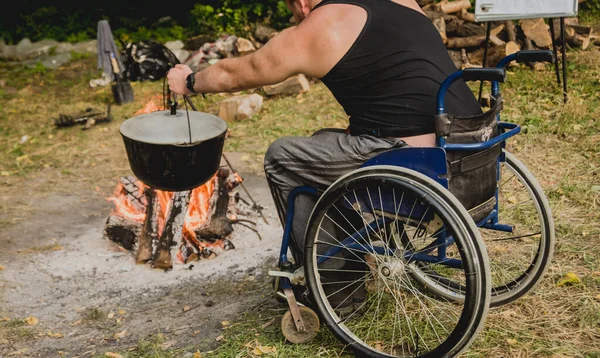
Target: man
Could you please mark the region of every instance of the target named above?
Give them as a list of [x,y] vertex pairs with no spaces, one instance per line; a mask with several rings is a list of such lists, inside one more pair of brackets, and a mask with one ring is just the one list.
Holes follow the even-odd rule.
[[[186,65],[178,65],[169,72],[168,79],[171,90],[179,94],[189,94],[193,92],[208,93],[244,90],[280,82],[293,75],[300,73],[322,80],[350,117],[348,130],[322,130],[309,137],[284,137],[274,142],[267,151],[265,158],[265,171],[282,223],[285,217],[287,197],[293,188],[306,185],[324,189],[342,175],[361,166],[365,161],[382,152],[407,145],[424,147],[435,145],[435,97],[440,84],[448,75],[456,70],[437,31],[414,0],[285,0],[299,25],[283,31],[255,53],[239,58],[223,60],[194,75]],[[461,81],[453,86],[447,97],[446,105],[448,112],[458,115],[469,115],[481,113],[481,108],[465,83]],[[293,228],[294,238],[292,247],[295,259],[300,261],[306,224],[315,199],[302,197],[296,200],[296,212]]]

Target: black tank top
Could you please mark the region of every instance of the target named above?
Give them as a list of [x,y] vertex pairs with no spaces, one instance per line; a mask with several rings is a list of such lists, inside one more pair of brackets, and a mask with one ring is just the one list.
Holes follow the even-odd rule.
[[[449,55],[440,35],[432,23],[426,16],[412,9],[388,0],[324,0],[313,9],[329,4],[350,4],[360,6],[366,10],[368,18],[362,31],[350,49],[336,65],[321,79],[350,117],[350,125],[358,128],[371,129],[385,129],[387,136],[412,136],[435,132],[434,117],[436,113],[436,95],[440,85],[447,76],[457,70]],[[461,117],[481,113],[481,108],[468,86],[462,81],[457,81],[446,96],[447,112]]]

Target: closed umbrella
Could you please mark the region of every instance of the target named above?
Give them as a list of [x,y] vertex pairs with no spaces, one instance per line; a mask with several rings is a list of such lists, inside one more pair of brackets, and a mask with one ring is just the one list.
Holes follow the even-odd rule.
[[134,100],[133,93],[130,82],[123,75],[124,66],[120,58],[118,50],[111,31],[110,26],[107,20],[102,20],[98,22],[97,34],[98,58],[98,68],[103,70],[105,74],[112,74],[113,81],[111,86],[114,99],[119,104],[131,102]]

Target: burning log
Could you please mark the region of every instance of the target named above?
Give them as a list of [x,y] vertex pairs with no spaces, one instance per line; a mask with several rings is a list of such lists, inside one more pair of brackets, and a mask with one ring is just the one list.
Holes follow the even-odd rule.
[[190,191],[173,193],[151,189],[130,176],[121,178],[113,196],[108,199],[115,204],[115,211],[108,219],[105,226],[104,236],[126,249],[135,252],[136,263],[151,262],[153,268],[168,269],[173,268],[172,247],[176,246],[176,257],[178,262],[187,263],[201,259],[209,259],[217,257],[217,250],[230,250],[235,248],[228,237],[233,231],[233,224],[244,225],[257,232],[254,228],[241,222],[255,223],[251,221],[237,218],[237,204],[241,197],[232,191],[243,181],[236,173],[230,174],[229,169],[220,169],[212,179],[203,185]]
[[157,241],[158,231],[157,213],[159,209],[159,202],[155,190],[148,188],[144,192],[147,205],[146,206],[146,216],[144,220],[143,229],[140,237],[138,241],[138,246],[136,254],[136,264],[143,264],[149,261],[152,257],[152,252],[153,242]]
[[138,185],[139,181],[133,177],[130,176],[126,177],[120,177],[119,181],[122,187],[121,192],[136,210],[143,211],[146,205],[146,199],[144,195],[144,189]]
[[230,211],[230,203],[229,190],[227,183],[227,178],[230,172],[226,169],[220,169],[217,174],[214,191],[210,199],[211,201],[209,218],[205,225],[196,230],[196,238],[200,241],[207,241],[213,243],[218,239],[224,238],[233,232],[232,222],[227,215]]
[[152,264],[153,268],[168,269],[172,268],[171,246],[182,239],[182,235],[184,220],[187,210],[190,198],[191,190],[180,192],[174,193],[172,198],[163,230],[158,241],[156,250],[152,258]]
[[193,239],[190,238],[191,233],[185,229],[180,245],[179,252],[181,256],[181,261],[187,264],[194,261],[198,261],[200,257],[199,254],[199,250],[197,246],[193,243]]
[[136,240],[142,228],[141,224],[135,221],[119,215],[110,215],[106,222],[103,235],[105,239],[108,239],[116,243],[120,246],[127,250],[133,250],[135,245]]

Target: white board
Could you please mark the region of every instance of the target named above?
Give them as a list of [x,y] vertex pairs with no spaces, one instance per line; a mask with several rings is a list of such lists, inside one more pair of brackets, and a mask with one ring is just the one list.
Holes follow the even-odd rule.
[[475,11],[475,17],[477,22],[520,19],[529,18],[551,18],[577,16],[578,7],[578,0],[476,0]]

